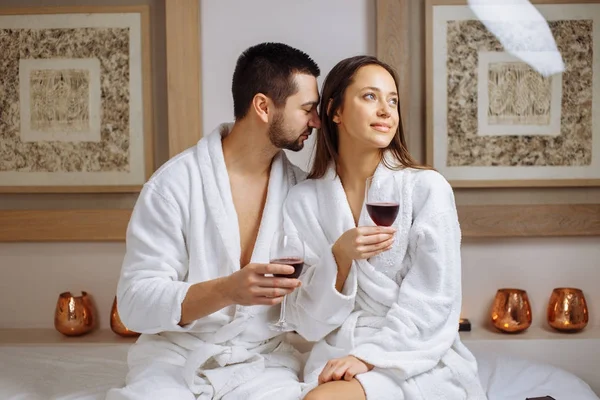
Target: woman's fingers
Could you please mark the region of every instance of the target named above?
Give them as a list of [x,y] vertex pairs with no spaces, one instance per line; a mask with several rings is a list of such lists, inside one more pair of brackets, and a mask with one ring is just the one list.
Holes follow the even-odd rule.
[[346,362],[337,365],[335,369],[332,374],[332,379],[337,381],[338,380],[342,380],[347,371],[350,365]]
[[368,246],[364,246],[358,249],[359,252],[363,254],[363,257],[368,258],[380,253],[388,249],[393,245],[395,240],[393,236],[387,240],[383,242],[376,244]]
[[370,236],[380,234],[394,234],[397,230],[393,227],[377,226],[363,226],[357,228],[357,232],[362,236]]
[[343,379],[346,381],[350,381],[354,378],[355,374],[352,369],[353,368],[348,368],[345,373]]
[[385,233],[379,233],[381,234],[377,234],[368,236],[361,236],[357,237],[356,243],[361,246],[372,245],[381,243],[386,241],[392,238],[392,240],[394,236],[393,234]]
[[332,372],[334,371],[336,364],[337,366],[336,360],[331,360],[326,364],[318,378],[319,384],[325,383],[331,381]]
[[349,367],[349,363],[342,359],[335,359],[328,362],[319,376],[318,380],[319,384],[326,383],[332,381],[338,380],[342,380],[346,372]]

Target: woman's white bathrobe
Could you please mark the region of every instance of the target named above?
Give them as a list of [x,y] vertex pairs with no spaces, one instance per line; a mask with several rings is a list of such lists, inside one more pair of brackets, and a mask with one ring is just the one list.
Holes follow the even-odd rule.
[[[286,310],[290,321],[296,324],[298,333],[310,341],[317,341],[310,354],[304,370],[305,393],[316,386],[319,373],[330,359],[352,355],[375,366],[374,370],[357,376],[366,392],[368,400],[386,400],[487,399],[478,379],[476,360],[460,341],[458,327],[461,305],[461,282],[460,231],[452,189],[444,178],[435,171],[407,169],[393,172],[381,163],[375,172],[375,176],[391,178],[385,190],[396,191],[401,208],[394,224],[397,231],[392,249],[368,260],[354,261],[342,292],[335,289],[337,267],[330,247],[346,231],[356,226],[340,180],[331,167],[323,179],[304,181],[291,190],[284,208],[285,229],[298,231],[306,242],[305,269],[301,277],[303,285],[289,296]],[[373,225],[364,205],[359,220],[359,226]]]
[[[128,360],[130,371],[127,377],[127,388],[110,390],[107,399],[192,399],[199,395],[198,399],[299,399],[301,390],[298,376],[301,370],[297,351],[268,328],[268,323],[277,320],[279,307],[255,306],[231,306],[183,327],[178,326],[181,314],[181,304],[189,287],[194,283],[227,276],[240,269],[240,241],[237,216],[234,206],[222,150],[221,138],[232,126],[224,124],[186,151],[167,162],[145,185],[133,212],[127,234],[127,248],[117,292],[120,316],[127,327],[143,334],[129,352]],[[283,203],[290,188],[304,178],[304,173],[289,162],[282,151],[274,158],[271,169],[266,204],[251,261],[269,263],[269,248],[274,232],[281,227]]]

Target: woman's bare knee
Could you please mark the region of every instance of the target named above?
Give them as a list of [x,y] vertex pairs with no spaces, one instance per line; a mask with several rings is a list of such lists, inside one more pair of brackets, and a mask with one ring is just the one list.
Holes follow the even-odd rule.
[[305,396],[303,400],[367,400],[361,384],[355,379],[350,380],[352,381],[334,381],[319,385]]
[[329,400],[331,397],[331,392],[327,390],[323,390],[323,386],[318,386],[318,387],[309,392],[303,399],[304,400]]
[[303,399],[304,400],[319,400],[324,398],[322,397],[313,389],[313,390],[308,393]]

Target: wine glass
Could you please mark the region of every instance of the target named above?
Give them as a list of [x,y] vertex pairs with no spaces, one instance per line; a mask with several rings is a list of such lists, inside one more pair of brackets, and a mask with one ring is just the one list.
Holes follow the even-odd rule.
[[391,226],[395,221],[399,211],[399,204],[393,179],[386,179],[373,176],[366,179],[365,194],[365,198],[367,211],[374,223],[379,226]]
[[[298,234],[294,233],[286,233],[278,230],[275,234],[271,243],[270,252],[270,263],[288,265],[292,266],[295,271],[291,274],[274,274],[275,277],[298,278],[302,271],[304,264],[304,243]],[[282,332],[295,330],[295,326],[286,321],[286,304],[287,296],[285,296],[281,305],[280,317],[277,322],[269,324],[271,330]]]

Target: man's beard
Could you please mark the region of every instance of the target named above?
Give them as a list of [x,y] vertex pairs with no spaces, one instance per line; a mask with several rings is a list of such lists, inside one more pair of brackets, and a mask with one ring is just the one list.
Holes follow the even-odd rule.
[[286,139],[293,134],[291,132],[286,130],[284,126],[284,119],[282,113],[277,112],[269,128],[268,132],[270,141],[275,147],[292,151],[298,151],[302,150],[304,146],[304,142],[302,141],[300,136],[294,140]]

